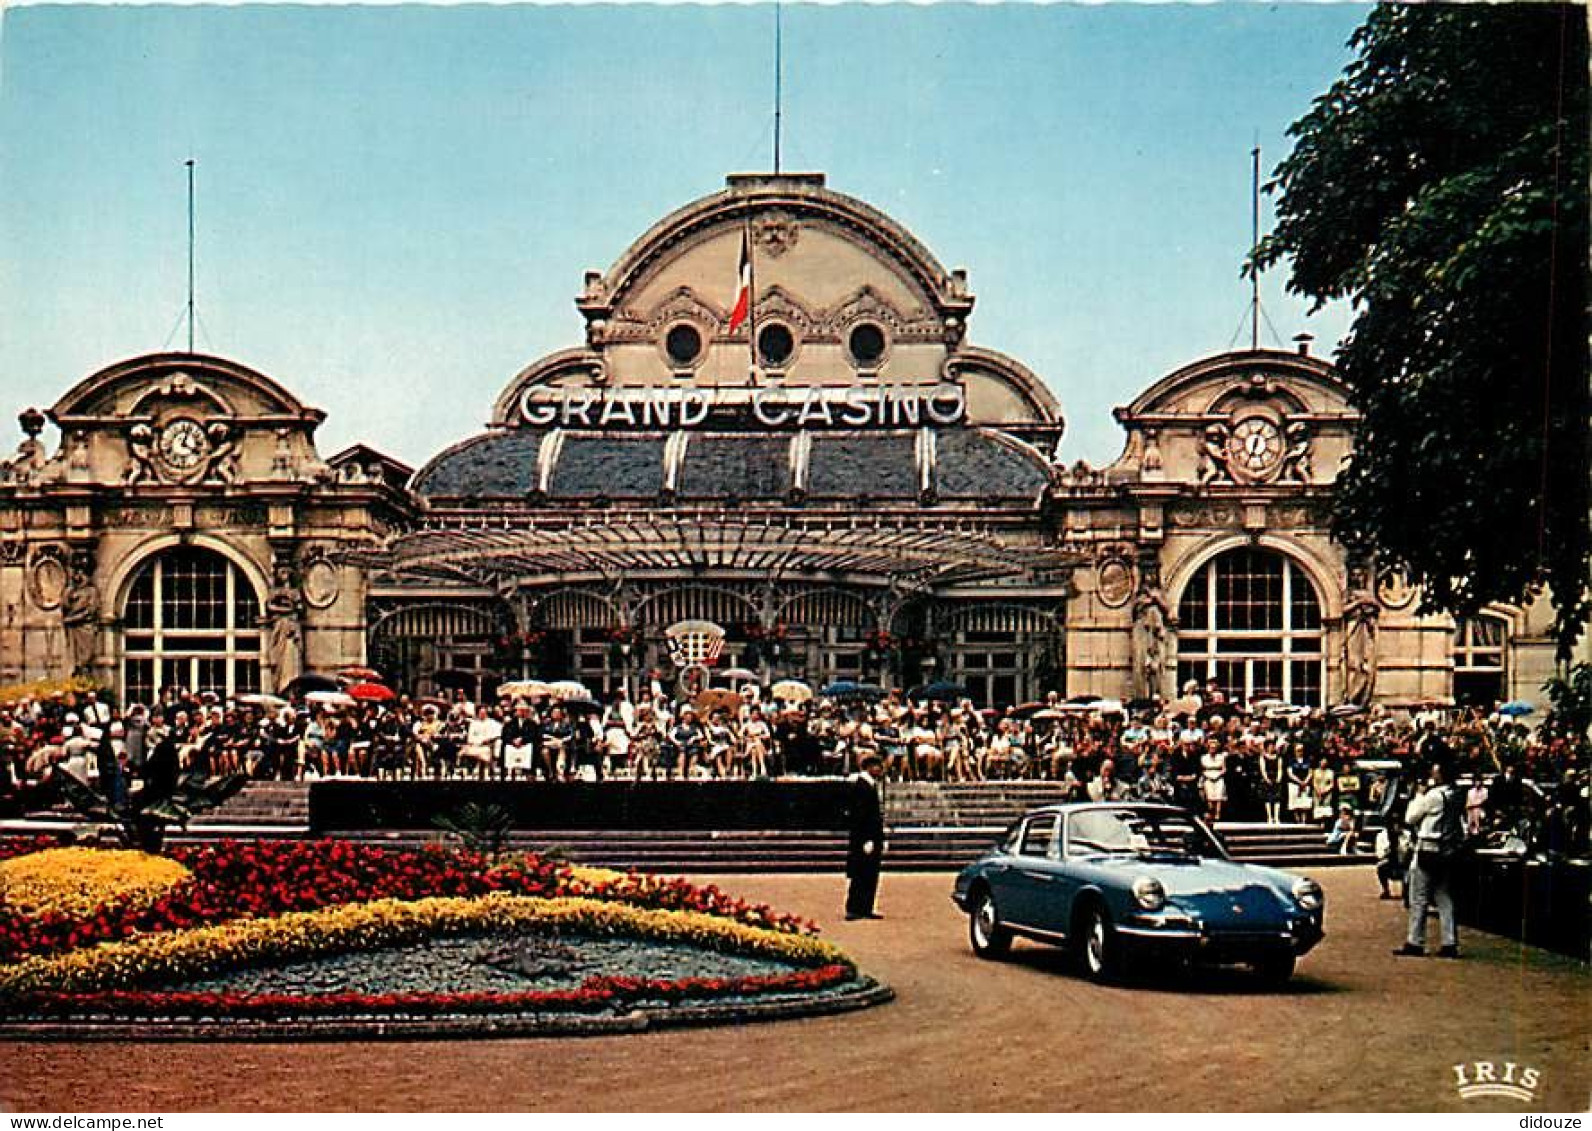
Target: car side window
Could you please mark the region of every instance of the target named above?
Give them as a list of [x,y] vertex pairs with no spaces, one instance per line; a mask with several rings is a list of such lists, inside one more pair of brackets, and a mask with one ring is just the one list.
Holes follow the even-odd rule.
[[1108,811],[1093,810],[1070,814],[1066,846],[1067,856],[1085,856],[1124,851],[1131,846],[1131,831],[1117,815]]
[[1050,856],[1055,842],[1058,819],[1055,815],[1030,818],[1025,824],[1019,853],[1024,856],[1045,858]]

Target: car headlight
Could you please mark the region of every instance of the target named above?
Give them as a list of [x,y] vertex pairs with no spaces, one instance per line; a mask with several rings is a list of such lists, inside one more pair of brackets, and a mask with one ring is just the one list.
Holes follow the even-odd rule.
[[1321,908],[1323,904],[1323,894],[1321,888],[1315,881],[1301,877],[1293,884],[1292,895],[1296,902],[1306,911],[1315,911]]
[[1166,894],[1163,886],[1158,879],[1147,876],[1140,876],[1132,883],[1132,893],[1141,908],[1147,911],[1158,911],[1166,904]]

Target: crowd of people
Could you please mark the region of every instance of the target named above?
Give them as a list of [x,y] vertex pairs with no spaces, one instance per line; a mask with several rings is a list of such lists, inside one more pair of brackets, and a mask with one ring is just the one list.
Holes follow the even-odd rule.
[[655,690],[639,702],[618,691],[608,700],[507,697],[476,703],[461,692],[446,700],[395,696],[384,702],[293,700],[166,691],[157,703],[119,708],[92,691],[31,699],[0,708],[0,795],[15,798],[45,786],[58,767],[99,783],[108,797],[123,797],[131,782],[192,772],[284,780],[366,777],[558,779],[733,779],[844,775],[877,758],[887,781],[1042,779],[1063,783],[1066,798],[1171,801],[1219,820],[1315,823],[1330,842],[1353,851],[1366,815],[1391,809],[1383,768],[1443,758],[1476,785],[1469,821],[1504,807],[1540,798],[1586,790],[1586,742],[1481,710],[1431,711],[1260,709],[1231,701],[1216,686],[1190,687],[1168,707],[1127,710],[1117,703],[1064,701],[1054,692],[1041,702],[983,711],[964,698],[916,703],[892,692],[880,698],[769,700],[756,685],[697,701],[673,699]]

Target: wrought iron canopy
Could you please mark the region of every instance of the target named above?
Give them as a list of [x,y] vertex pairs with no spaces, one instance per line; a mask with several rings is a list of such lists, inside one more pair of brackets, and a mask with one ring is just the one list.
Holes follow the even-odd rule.
[[955,525],[883,526],[857,522],[813,525],[723,515],[710,517],[614,515],[605,521],[557,526],[441,523],[394,535],[384,547],[354,552],[357,560],[399,584],[471,583],[504,591],[579,576],[597,576],[613,580],[653,574],[753,573],[772,579],[796,577],[847,578],[916,589],[1001,580],[1046,580],[1072,564],[1072,556],[1060,549],[1010,543],[994,532]]

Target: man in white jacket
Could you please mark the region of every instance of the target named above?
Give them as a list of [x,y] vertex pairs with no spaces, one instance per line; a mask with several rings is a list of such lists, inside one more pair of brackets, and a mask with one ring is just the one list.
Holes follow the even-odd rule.
[[1463,839],[1461,821],[1465,800],[1451,782],[1451,771],[1447,762],[1440,759],[1433,763],[1430,788],[1410,801],[1405,814],[1405,822],[1414,832],[1415,850],[1408,875],[1408,921],[1406,942],[1393,953],[1399,956],[1425,956],[1427,906],[1436,904],[1442,937],[1438,957],[1459,958],[1459,950],[1451,878],[1454,861]]

